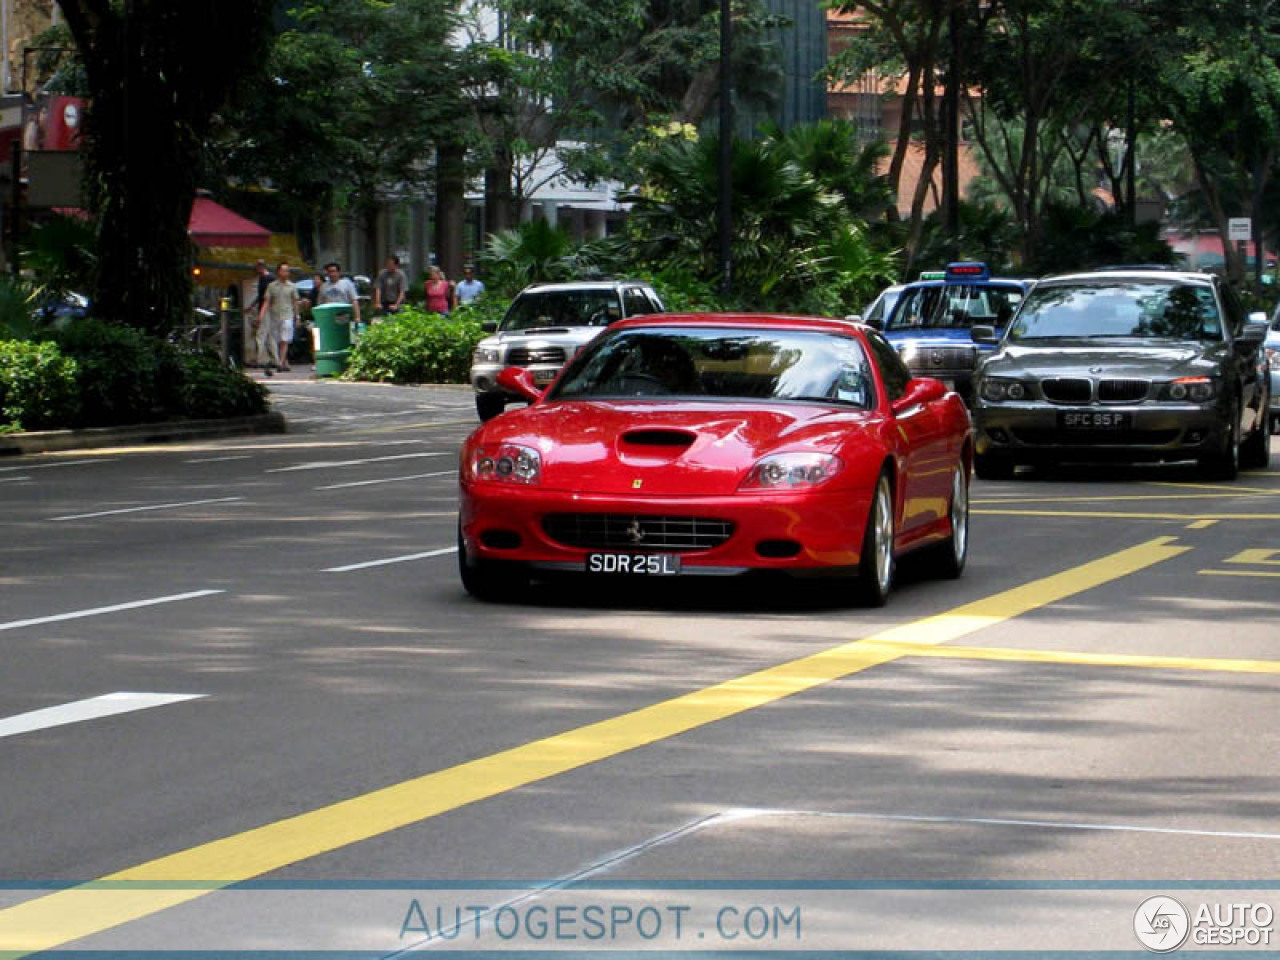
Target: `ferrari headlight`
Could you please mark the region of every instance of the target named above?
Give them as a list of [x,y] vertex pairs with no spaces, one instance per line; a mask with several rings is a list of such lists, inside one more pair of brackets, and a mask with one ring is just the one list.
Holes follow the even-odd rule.
[[788,491],[815,487],[829,480],[841,471],[843,465],[839,458],[831,455],[816,453],[797,452],[776,454],[765,457],[755,464],[741,485],[740,490],[777,490]]
[[490,482],[535,485],[541,481],[541,457],[537,450],[517,444],[502,444],[492,447],[482,447],[476,450],[471,457],[469,473],[471,479],[480,482]]
[[1179,402],[1203,403],[1213,399],[1217,393],[1217,383],[1209,377],[1186,377],[1176,379],[1169,384],[1164,391],[1162,399]]
[[472,359],[473,364],[482,365],[496,364],[500,362],[500,349],[496,347],[480,347],[474,349]]
[[1004,378],[989,378],[982,381],[980,392],[981,398],[989,402],[1016,401],[1028,398],[1029,391],[1026,385],[1019,380]]

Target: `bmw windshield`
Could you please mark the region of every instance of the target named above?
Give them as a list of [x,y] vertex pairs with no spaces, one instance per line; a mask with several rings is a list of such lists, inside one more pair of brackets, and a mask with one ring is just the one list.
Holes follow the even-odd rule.
[[874,383],[866,356],[856,339],[814,331],[798,331],[674,327],[620,330],[600,341],[565,373],[549,395],[550,400],[650,397],[815,401],[870,408],[875,404]]
[[1008,341],[1093,338],[1168,339],[1195,341],[1219,341],[1223,339],[1223,323],[1212,287],[1207,284],[1182,282],[1133,280],[1109,282],[1041,284],[1030,293],[1008,334]]

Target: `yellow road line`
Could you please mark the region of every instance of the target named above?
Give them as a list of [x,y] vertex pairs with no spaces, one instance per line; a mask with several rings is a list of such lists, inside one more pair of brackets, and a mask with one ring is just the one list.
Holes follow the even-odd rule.
[[[1280,661],[1086,653],[1088,652],[1031,650],[1011,648],[961,647],[921,647],[913,644],[895,644],[894,648],[904,657],[918,657],[1026,663],[1127,667],[1239,673],[1280,674]],[[890,646],[876,641],[868,641],[879,645]]]
[[1216,490],[1238,494],[1258,494],[1280,496],[1280,488],[1262,488],[1241,486],[1234,484],[1212,484],[1182,483],[1163,481],[1149,481],[1152,486],[1169,487],[1180,489],[1193,489]]
[[1280,572],[1270,571],[1221,570],[1208,569],[1198,570],[1198,575],[1212,576],[1235,577],[1276,578],[1280,578]]
[[1060,503],[1064,504],[1100,502],[1105,503],[1128,501],[1206,500],[1207,499],[1233,499],[1235,495],[1223,493],[1198,493],[1194,494],[1163,494],[1079,497],[1065,496],[1030,498],[1014,498],[972,499],[970,505],[997,505],[1043,503]]
[[1187,529],[1194,530],[1206,529],[1215,525],[1220,521],[1216,520],[1198,520],[1188,524]]
[[1204,520],[1227,521],[1280,521],[1280,514],[1218,514],[1190,513],[1184,514],[1101,511],[1008,510],[985,508],[971,510],[971,514],[995,516],[1065,517],[1153,520],[1183,522]]
[[[1174,546],[1175,537],[1159,538],[925,619],[880,631],[867,642],[854,641],[636,710],[169,855],[101,878],[111,889],[88,884],[21,903],[0,912],[0,956],[11,950],[11,958],[56,947],[203,896],[218,886],[243,881],[438,815],[695,729],[901,658],[900,644],[937,645],[968,635],[1183,554],[1191,548]],[[147,886],[185,882],[204,884],[201,889]]]
[[1244,564],[1280,566],[1280,549],[1247,549],[1223,561],[1230,564]]

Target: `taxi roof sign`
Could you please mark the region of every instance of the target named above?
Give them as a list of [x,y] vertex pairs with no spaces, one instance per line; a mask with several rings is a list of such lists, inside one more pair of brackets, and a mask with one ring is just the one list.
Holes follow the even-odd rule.
[[948,282],[984,282],[990,279],[989,269],[984,262],[954,262],[947,265],[944,278]]
[[947,271],[937,270],[935,271],[922,271],[919,276],[919,282],[945,280]]

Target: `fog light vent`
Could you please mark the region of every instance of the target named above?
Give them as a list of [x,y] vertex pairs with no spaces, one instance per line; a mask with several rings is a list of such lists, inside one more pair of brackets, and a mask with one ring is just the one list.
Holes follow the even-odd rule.
[[800,543],[792,540],[779,539],[760,541],[756,547],[757,553],[763,557],[773,559],[785,559],[798,555],[802,549]]
[[514,531],[497,529],[484,531],[479,538],[482,544],[490,549],[509,550],[518,548],[521,544],[522,540],[519,534]]

